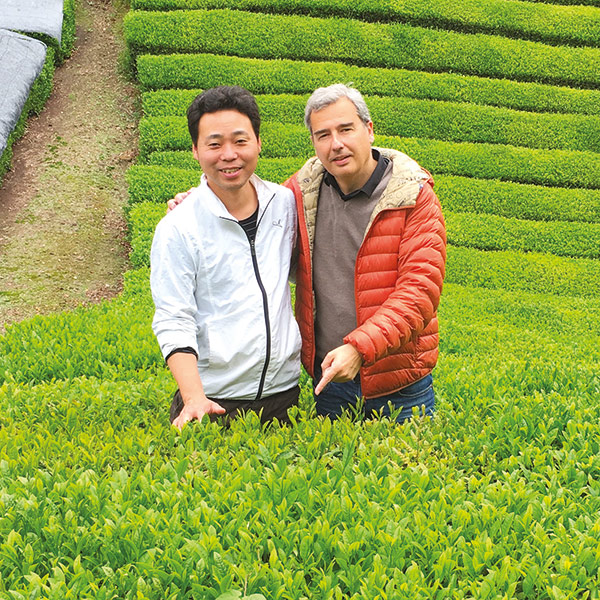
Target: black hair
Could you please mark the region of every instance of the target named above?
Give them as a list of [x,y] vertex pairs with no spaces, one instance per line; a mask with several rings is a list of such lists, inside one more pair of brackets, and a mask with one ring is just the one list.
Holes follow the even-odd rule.
[[235,110],[248,117],[257,138],[259,137],[260,125],[260,116],[258,106],[255,98],[249,91],[239,86],[219,86],[204,91],[193,100],[187,111],[188,127],[194,147],[197,145],[198,135],[198,124],[203,114],[217,112],[223,110]]

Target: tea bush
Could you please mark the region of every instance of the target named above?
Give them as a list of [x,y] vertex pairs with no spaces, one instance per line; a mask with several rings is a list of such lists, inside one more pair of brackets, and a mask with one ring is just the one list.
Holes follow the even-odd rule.
[[[493,143],[535,148],[586,150],[596,152],[600,150],[600,117],[577,115],[555,115],[523,112],[493,107],[456,103],[395,97],[365,97],[378,134],[408,137],[426,137],[440,140]],[[257,95],[257,100],[263,120],[295,124],[303,122],[304,110],[308,95]],[[195,97],[202,90],[165,90],[143,94],[143,113],[149,117],[183,115]]]
[[[488,214],[534,221],[557,221],[591,223],[600,223],[600,190],[555,188],[449,175],[435,175],[435,189],[445,211]],[[134,202],[149,200],[165,202],[178,192],[196,185],[200,175],[199,165],[190,152],[153,152],[147,158],[147,165],[139,165],[130,169],[128,173],[130,200]],[[259,159],[257,173],[265,179],[282,183],[303,165],[304,158],[285,158]]]
[[132,8],[144,10],[205,9],[228,8],[266,13],[301,14],[316,16],[348,17],[372,21],[409,22],[420,27],[426,22],[428,26],[470,32],[480,32],[576,45],[600,46],[600,30],[598,10],[592,7],[568,7],[528,4],[510,0],[489,0],[484,3],[473,0],[421,0],[417,2],[407,0],[380,4],[365,0],[156,0],[133,0]]
[[[199,169],[194,170],[159,166],[151,166],[139,165],[130,169],[127,176],[129,187],[129,199],[131,203],[151,201],[164,203],[178,192],[187,190],[198,185],[200,178],[200,173]],[[303,165],[303,159],[260,159],[256,172],[262,179],[282,183]],[[166,206],[162,204],[163,214]]]
[[448,249],[448,260],[446,281],[472,287],[482,287],[543,293],[572,296],[583,296],[594,297],[600,295],[600,264],[599,260],[565,258],[547,254],[506,251],[483,251],[471,248],[451,246]]
[[165,54],[177,52],[205,52],[255,58],[317,60],[325,56],[328,60],[353,63],[361,66],[407,68],[414,70],[459,72],[468,75],[501,77],[524,81],[592,87],[600,83],[600,74],[596,66],[600,60],[600,50],[596,48],[571,48],[481,34],[470,35],[398,24],[375,24],[346,19],[327,19],[299,16],[268,15],[226,10],[162,12],[131,11],[125,18],[124,29],[126,40],[134,54],[150,53]]
[[[576,260],[558,256],[571,256],[598,257],[600,228],[584,224],[534,223],[491,216],[447,213],[448,242],[452,244],[448,249],[446,281],[472,287],[483,287],[575,296],[600,296],[600,262],[596,260]],[[133,256],[137,266],[149,266],[149,253],[153,230],[166,211],[162,202],[157,208],[155,203],[143,202],[135,208],[131,216],[134,229],[132,237]],[[513,250],[522,250],[532,253],[524,254]],[[495,250],[485,253],[480,250]]]
[[449,73],[431,73],[401,69],[368,68],[341,63],[278,59],[268,60],[200,53],[200,54],[141,55],[137,56],[137,72],[140,83],[145,90],[210,88],[219,85],[240,85],[256,94],[310,94],[316,88],[339,82],[351,82],[366,95],[397,96],[490,105],[534,112],[552,112],[600,115],[600,91],[562,87],[501,79],[494,79]]
[[[443,408],[433,421],[392,428],[386,421],[358,422],[346,417],[334,424],[308,416],[305,397],[291,427],[262,428],[253,414],[232,424],[229,430],[207,423],[191,425],[179,437],[163,423],[160,400],[172,385],[165,372],[128,384],[85,378],[36,385],[0,385],[2,513],[1,591],[13,597],[35,594],[53,598],[75,595],[108,598],[177,598],[191,595],[214,598],[234,587],[275,598],[384,597],[444,598],[455,594],[490,596],[553,598],[549,588],[581,597],[597,582],[598,558],[592,549],[598,532],[598,443],[592,431],[600,413],[591,388],[587,392],[568,361],[554,366],[557,381],[571,380],[580,398],[577,404],[558,392],[527,392],[519,398],[502,397],[502,390],[512,379],[514,371],[501,363],[490,372],[482,355],[466,363],[474,370],[463,377],[442,360],[438,376]],[[519,366],[516,375],[526,374],[532,387],[540,365]],[[21,437],[21,424],[28,423],[27,435]]]
[[[149,291],[148,273],[145,268],[143,275],[143,286],[132,294],[127,290],[131,287],[126,281],[126,290],[122,297],[112,302],[105,301],[91,308],[80,308],[70,313],[58,313],[42,317],[38,316],[26,321],[8,326],[5,336],[0,337],[0,381],[37,382],[72,378],[80,376],[93,376],[108,380],[130,380],[134,371],[148,374],[162,363],[162,358],[151,329],[153,306]],[[128,280],[132,278],[134,272],[130,272]]]
[[555,221],[600,223],[600,190],[580,189],[571,189],[530,185],[494,180],[441,175],[435,177],[435,189],[446,211],[481,213],[537,221]]
[[[432,173],[439,173],[551,186],[600,189],[600,154],[591,152],[559,150],[531,149],[497,144],[440,141],[421,138],[405,138],[375,135],[375,145],[397,149],[411,156]],[[191,146],[186,119],[179,117],[148,117],[140,121],[140,150],[142,161],[154,151],[190,150]],[[263,144],[262,156],[267,158],[284,157],[309,157],[313,153],[308,132],[303,126],[266,122],[260,127]]]
[[456,213],[444,211],[447,226],[448,242],[453,245],[477,248],[483,250],[517,250],[528,252],[548,253],[558,256],[600,259],[600,225],[585,223],[535,222],[492,215],[479,215],[471,213]]

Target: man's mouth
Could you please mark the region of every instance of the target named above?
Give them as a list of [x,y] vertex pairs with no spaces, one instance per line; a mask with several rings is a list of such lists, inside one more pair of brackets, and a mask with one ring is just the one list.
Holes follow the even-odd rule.
[[230,167],[232,168],[220,169],[220,170],[222,173],[227,174],[234,174],[240,171],[241,169],[241,167]]
[[332,157],[331,162],[338,163],[342,163],[349,159],[352,156],[350,155],[344,155],[340,156]]

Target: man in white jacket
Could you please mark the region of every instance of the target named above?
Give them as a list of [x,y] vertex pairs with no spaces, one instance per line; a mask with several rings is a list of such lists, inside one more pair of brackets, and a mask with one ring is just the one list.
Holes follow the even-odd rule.
[[151,250],[151,287],[156,310],[152,326],[166,361],[179,387],[171,406],[171,422],[180,430],[187,421],[226,414],[233,416],[241,410],[254,410],[261,413],[263,422],[272,418],[286,421],[288,408],[298,402],[300,365],[300,335],[292,312],[288,276],[296,232],[296,209],[292,192],[284,187],[260,180],[254,173],[260,150],[260,116],[255,99],[249,92],[237,86],[222,86],[202,92],[193,102],[187,112],[193,152],[203,171],[200,184],[177,210],[166,214],[157,227]]

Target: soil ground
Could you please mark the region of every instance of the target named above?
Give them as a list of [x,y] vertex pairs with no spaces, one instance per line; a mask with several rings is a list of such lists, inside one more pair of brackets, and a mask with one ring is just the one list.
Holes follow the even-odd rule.
[[52,94],[40,116],[29,119],[26,135],[15,144],[11,171],[5,177],[0,190],[0,335],[8,324],[39,314],[70,309],[79,305],[114,296],[122,288],[122,274],[127,268],[126,224],[122,211],[128,197],[124,174],[134,159],[137,147],[138,93],[120,67],[124,44],[120,30],[122,18],[127,9],[123,0],[79,0],[77,10],[77,40],[72,57],[56,70]]

